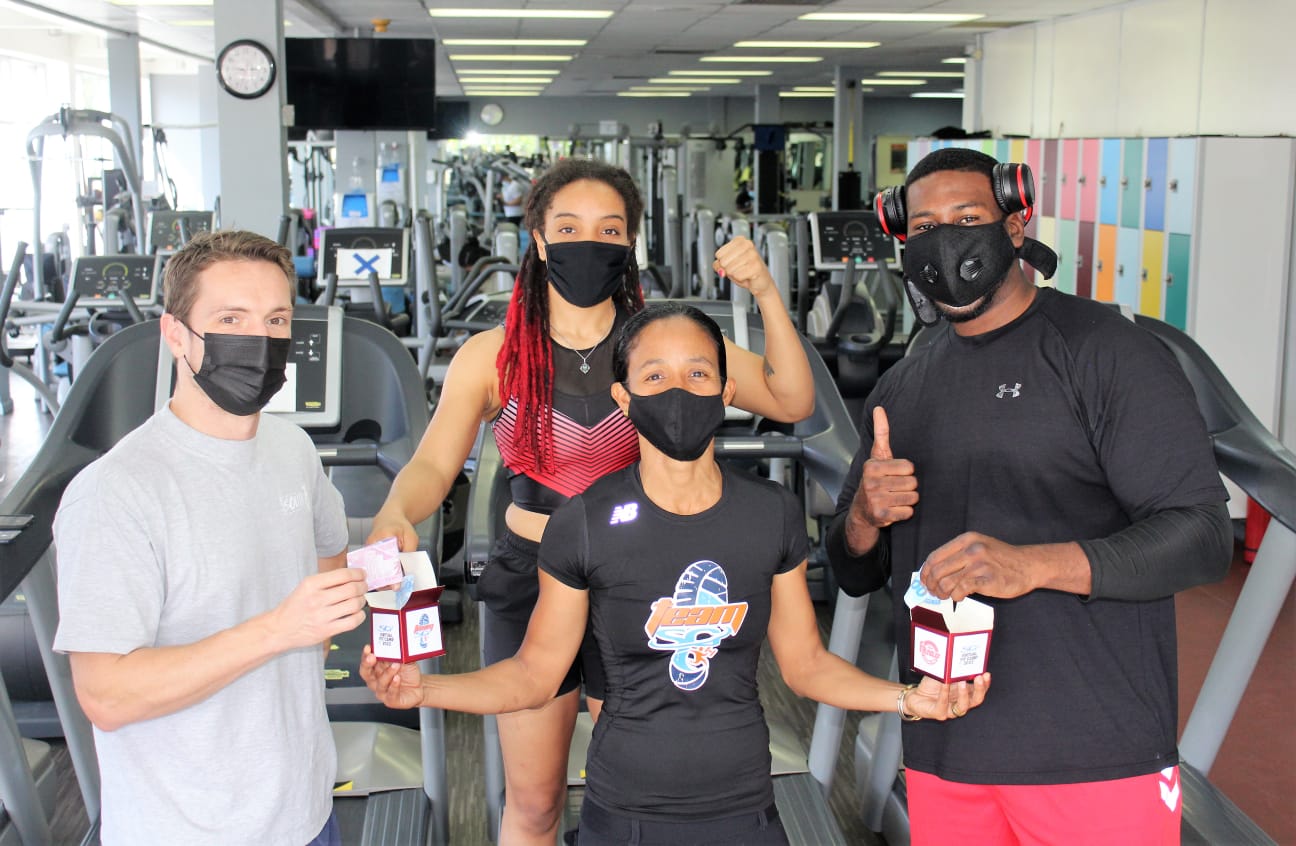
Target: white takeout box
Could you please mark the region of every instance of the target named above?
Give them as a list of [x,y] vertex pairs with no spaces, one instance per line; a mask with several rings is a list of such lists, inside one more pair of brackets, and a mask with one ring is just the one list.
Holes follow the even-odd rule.
[[914,572],[905,599],[911,613],[912,668],[917,671],[945,683],[973,678],[986,670],[994,621],[994,608],[969,597],[957,603],[947,599],[939,599],[927,592],[920,580],[919,572]]
[[401,565],[406,575],[414,578],[413,590],[403,606],[397,606],[398,591],[390,589],[375,590],[364,594],[371,612],[371,649],[379,660],[408,663],[445,654],[439,610],[439,598],[443,590],[437,583],[435,572],[427,552],[400,552]]

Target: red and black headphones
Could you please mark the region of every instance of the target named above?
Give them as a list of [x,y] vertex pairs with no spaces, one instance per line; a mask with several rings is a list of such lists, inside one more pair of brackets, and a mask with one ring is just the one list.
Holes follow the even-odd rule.
[[[991,178],[992,189],[997,205],[1007,214],[1024,212],[1024,222],[1029,222],[1032,216],[1035,198],[1032,172],[1029,166],[1023,163],[996,163],[993,167]],[[887,188],[877,194],[874,203],[875,212],[885,233],[902,242],[907,238],[907,210],[905,196],[905,187],[901,185]]]

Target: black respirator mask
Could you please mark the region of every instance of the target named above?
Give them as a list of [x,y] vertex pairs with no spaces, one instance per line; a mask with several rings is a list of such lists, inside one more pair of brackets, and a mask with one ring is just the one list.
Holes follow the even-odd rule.
[[1014,246],[1002,220],[974,226],[939,225],[930,230],[912,236],[906,241],[903,258],[903,274],[906,292],[919,320],[926,325],[934,324],[941,315],[935,303],[956,307],[967,306],[982,298],[991,297],[1005,279],[1013,264],[1020,257],[1048,278],[1056,271],[1057,256],[1050,248],[1031,238],[1026,238],[1020,250]]
[[678,461],[692,461],[701,456],[724,421],[725,409],[722,395],[696,395],[682,388],[672,388],[658,394],[648,395],[630,394],[628,414],[637,431],[651,444],[667,456]]
[[210,332],[203,336],[182,323],[195,336],[205,341],[201,367],[196,372],[185,358],[196,383],[219,408],[235,416],[248,416],[259,412],[286,382],[286,366],[292,340],[258,335],[241,335]]
[[623,284],[633,250],[632,246],[595,241],[576,241],[551,244],[542,236],[546,249],[547,278],[564,300],[578,308],[589,308],[609,299]]

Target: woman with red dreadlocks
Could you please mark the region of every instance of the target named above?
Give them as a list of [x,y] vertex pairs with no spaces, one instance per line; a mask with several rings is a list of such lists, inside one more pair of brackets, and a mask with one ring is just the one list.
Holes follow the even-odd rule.
[[[412,460],[403,468],[375,519],[370,541],[395,535],[404,551],[418,544],[414,526],[439,508],[468,456],[481,423],[490,423],[509,474],[512,500],[505,514],[507,532],[498,540],[477,587],[486,609],[483,624],[485,663],[492,664],[516,654],[540,590],[535,557],[552,510],[599,478],[638,460],[637,432],[612,399],[612,350],[619,327],[644,304],[632,250],[643,208],[640,193],[627,171],[598,161],[572,159],[559,162],[539,179],[528,196],[523,223],[533,235],[514,288],[505,326],[471,337],[452,360],[435,413]],[[586,647],[552,700],[543,708],[498,716],[507,795],[500,844],[553,844],[564,804],[568,751],[578,707],[578,689],[583,676],[590,710],[596,718],[602,697],[602,668],[588,635]],[[812,378],[802,345],[768,270],[751,241],[737,238],[717,250],[714,269],[751,292],[762,313],[766,345],[764,358],[726,342],[729,370],[737,385],[735,406],[776,421],[793,422],[808,416],[815,404]]]

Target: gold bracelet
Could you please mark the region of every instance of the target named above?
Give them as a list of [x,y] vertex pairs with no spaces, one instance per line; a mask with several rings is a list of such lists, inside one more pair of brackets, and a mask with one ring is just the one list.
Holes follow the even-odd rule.
[[907,713],[904,706],[906,696],[919,686],[916,684],[910,684],[900,689],[897,694],[896,707],[897,713],[903,721],[918,721],[922,719],[921,716]]

